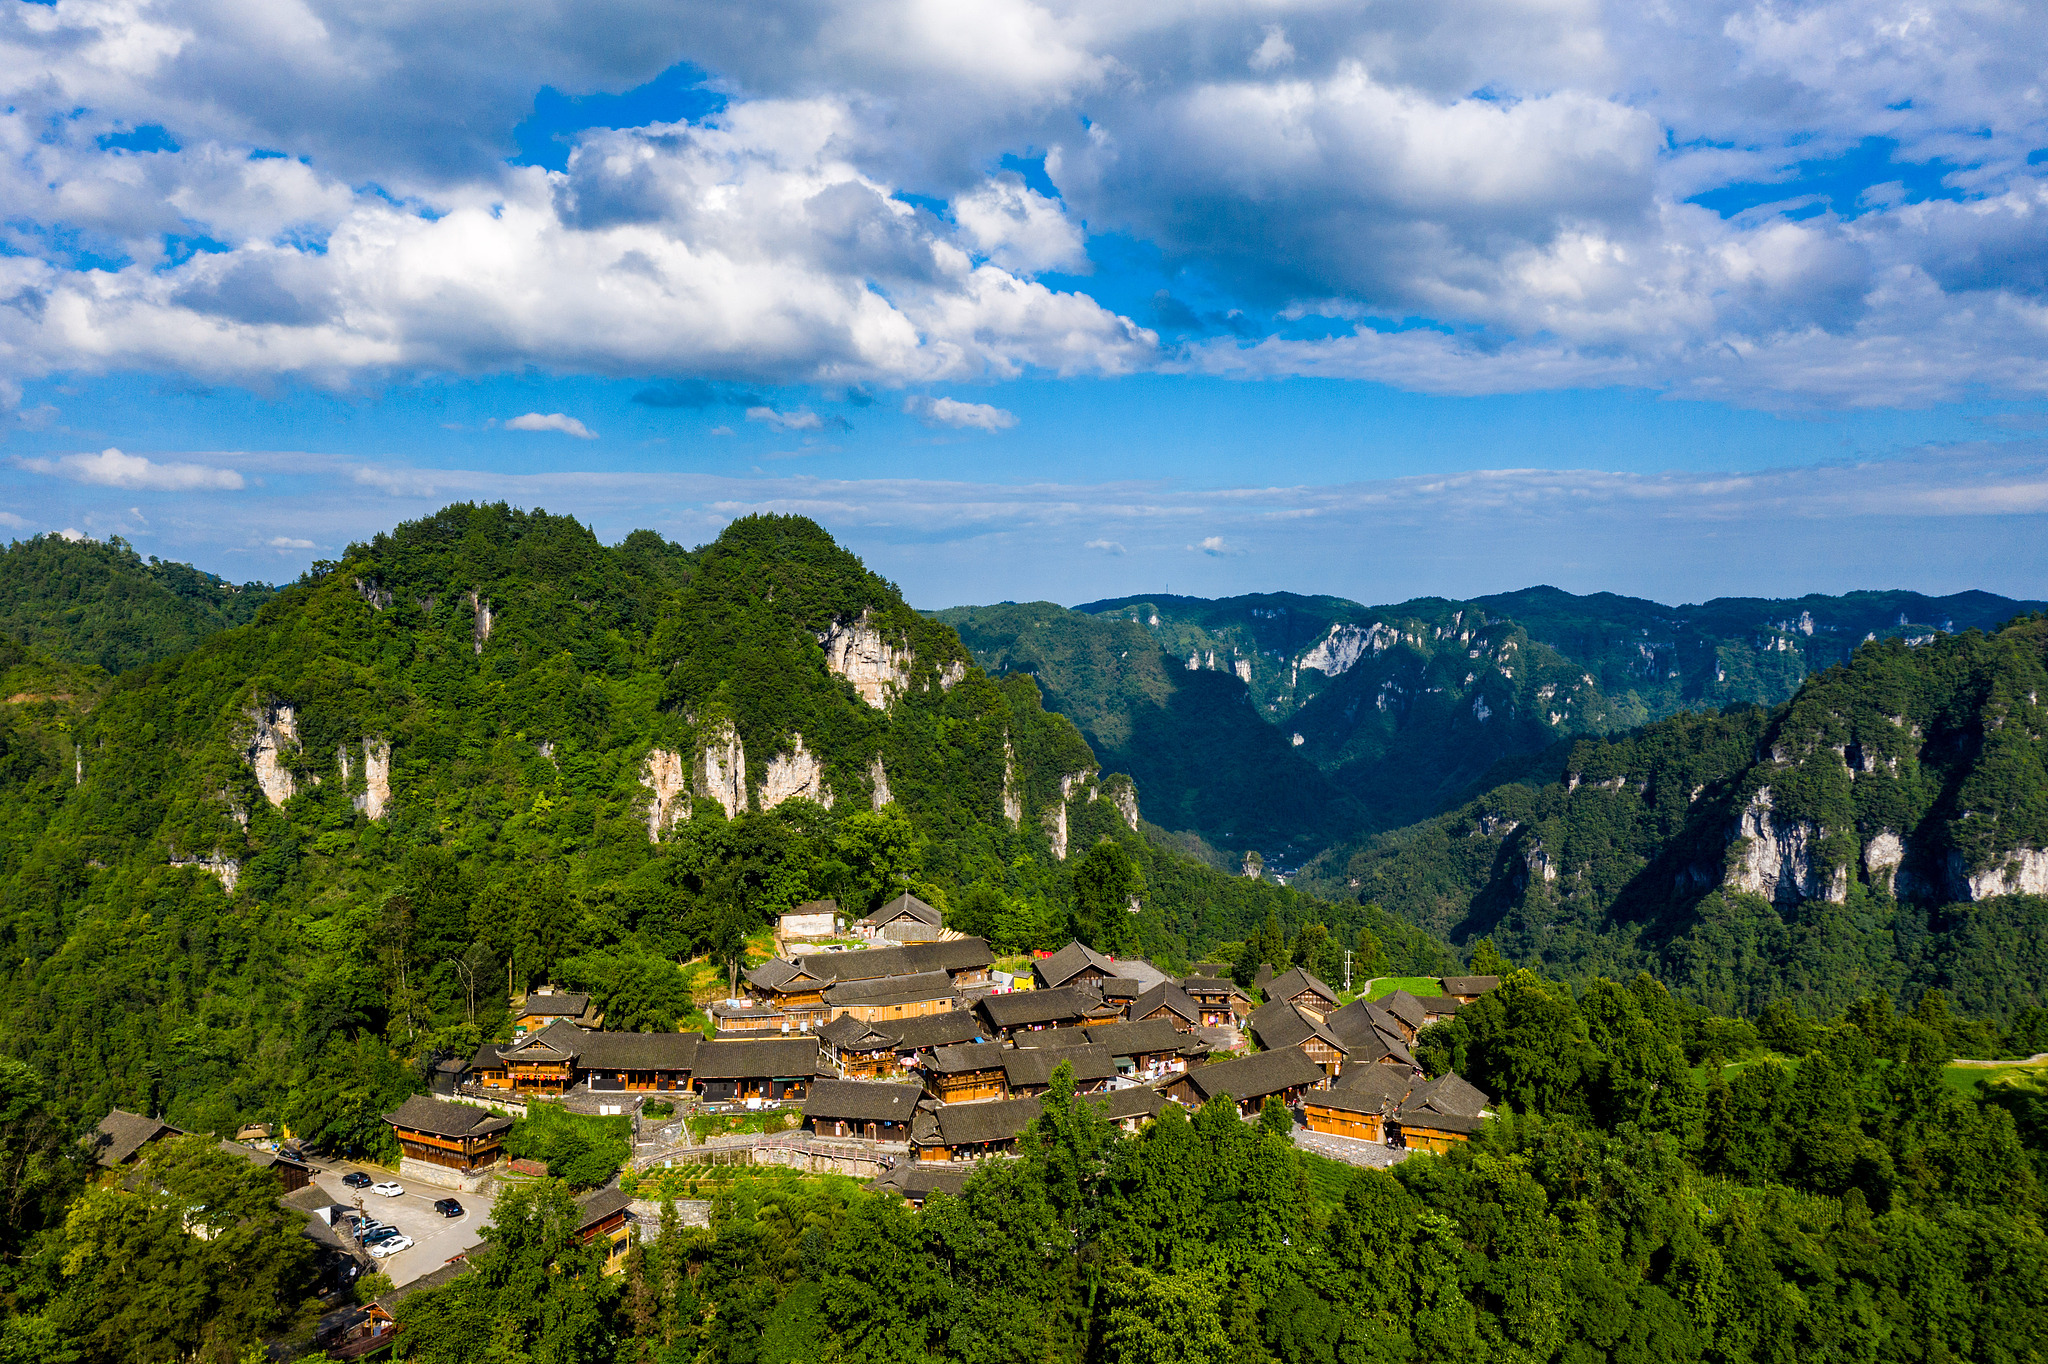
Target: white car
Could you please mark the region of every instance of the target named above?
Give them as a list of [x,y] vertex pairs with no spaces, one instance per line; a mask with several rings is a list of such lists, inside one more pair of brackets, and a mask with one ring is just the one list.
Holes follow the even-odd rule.
[[369,1247],[369,1253],[375,1258],[385,1258],[411,1247],[414,1243],[411,1238],[401,1235],[400,1236],[379,1242]]
[[371,1189],[372,1193],[387,1197],[394,1197],[401,1196],[404,1192],[402,1185],[394,1181],[385,1181],[374,1184]]

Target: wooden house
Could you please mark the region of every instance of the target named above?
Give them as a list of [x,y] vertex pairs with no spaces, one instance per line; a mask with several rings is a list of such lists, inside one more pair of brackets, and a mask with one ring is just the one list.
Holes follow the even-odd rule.
[[970,1044],[934,1047],[922,1060],[920,1068],[931,1097],[943,1103],[959,1103],[1008,1098],[1008,1081],[1005,1058],[1010,1049],[999,1041]]
[[592,1030],[602,1025],[602,1013],[595,1008],[588,993],[557,992],[551,987],[544,987],[514,1002],[511,1010],[513,1018],[512,1032],[515,1038],[542,1029],[559,1020],[564,1020]]
[[1177,983],[1167,980],[1148,989],[1132,1004],[1128,1012],[1128,1020],[1135,1023],[1166,1021],[1182,1033],[1190,1033],[1201,1024],[1202,1011]]
[[1456,998],[1446,995],[1416,997],[1423,1011],[1423,1023],[1425,1027],[1448,1021],[1454,1017],[1462,1005]]
[[1032,966],[1035,987],[1039,989],[1056,989],[1071,985],[1099,985],[1103,980],[1120,976],[1114,958],[1096,952],[1077,941],[1071,943],[1046,957],[1035,960]]
[[578,1221],[574,1234],[583,1245],[596,1245],[603,1257],[602,1273],[609,1275],[622,1272],[634,1239],[630,1206],[632,1198],[619,1188],[599,1188],[578,1199]]
[[1453,1072],[1414,1089],[1390,1121],[1394,1142],[1405,1147],[1440,1153],[1469,1140],[1491,1115],[1486,1108],[1490,1098]]
[[513,1121],[476,1106],[416,1094],[384,1117],[401,1149],[402,1158],[452,1172],[459,1176],[471,1176],[496,1164],[503,1157],[502,1142]]
[[1114,1059],[1118,1076],[1150,1079],[1197,1062],[1208,1054],[1209,1045],[1190,1033],[1183,1033],[1168,1019],[1156,1019],[1140,1023],[1121,1022],[1085,1028],[1017,1034],[1013,1040],[1018,1047],[1058,1046],[1071,1037],[1073,1045],[1101,1047]]
[[880,1083],[825,1078],[814,1082],[804,1100],[803,1127],[819,1136],[852,1137],[895,1142],[908,1141],[912,1119],[925,1094],[922,1086],[914,1084]]
[[974,1159],[1011,1152],[1023,1131],[1041,1112],[1040,1100],[1034,1097],[985,1103],[944,1104],[932,1109],[921,1108],[913,1123],[912,1150],[919,1161],[949,1161]]
[[1403,1041],[1412,1046],[1421,1028],[1427,1025],[1427,1014],[1419,998],[1403,990],[1397,990],[1378,1001],[1379,1007],[1395,1021],[1401,1033]]
[[1324,1028],[1345,1044],[1350,1070],[1368,1063],[1381,1063],[1412,1071],[1420,1070],[1404,1039],[1399,1021],[1375,1004],[1360,999],[1327,1016],[1321,1023]]
[[[751,1001],[758,1006],[778,1013],[800,1029],[815,1027],[829,1020],[829,1011],[823,1001],[823,991],[839,978],[827,973],[815,973],[799,963],[775,958],[748,970],[741,979],[746,980]],[[811,954],[802,961],[816,960],[833,954]]]
[[1116,1075],[1116,1062],[1105,1047],[1085,1045],[1074,1047],[1041,1048],[1009,1047],[1004,1054],[1004,1075],[1007,1094],[1011,1098],[1042,1095],[1050,1088],[1052,1072],[1062,1063],[1072,1067],[1076,1093],[1092,1093],[1105,1089]]
[[799,1020],[793,1020],[777,1005],[746,999],[722,999],[711,1004],[707,1011],[719,1032],[784,1032],[801,1029]]
[[1475,1003],[1480,997],[1498,987],[1500,983],[1500,976],[1444,976],[1441,982],[1443,994],[1455,999],[1461,1004]]
[[1270,1052],[1291,1048],[1299,1051],[1317,1064],[1328,1077],[1340,1075],[1349,1049],[1341,1039],[1325,1026],[1321,1018],[1295,1004],[1276,999],[1253,1011],[1249,1018],[1250,1025],[1261,1046]]
[[949,974],[942,969],[910,975],[839,981],[823,991],[823,1001],[833,1019],[849,1015],[871,1023],[953,1012],[960,1001]]
[[1134,1133],[1162,1112],[1168,1099],[1154,1087],[1134,1085],[1123,1088],[1103,1091],[1091,1097],[1091,1102],[1108,1121],[1126,1133]]
[[796,941],[808,938],[830,938],[838,933],[840,924],[839,909],[836,901],[830,898],[798,905],[794,910],[780,915],[777,922],[777,936],[785,941]]
[[1303,1098],[1303,1114],[1309,1128],[1315,1132],[1378,1143],[1388,1138],[1387,1117],[1399,1110],[1415,1081],[1407,1069],[1381,1066],[1355,1066],[1329,1089],[1313,1091]]
[[1180,980],[1180,989],[1198,1010],[1198,1027],[1224,1027],[1237,1025],[1248,1016],[1252,1008],[1250,1000],[1230,978],[1195,975]]
[[861,935],[872,938],[886,938],[909,942],[935,940],[943,934],[943,917],[940,911],[915,896],[905,892],[867,916],[857,921],[854,928]]
[[1080,987],[1066,987],[1059,989],[1037,989],[985,996],[976,1005],[997,1037],[1021,1031],[1080,1026],[1103,1008],[1100,997]]
[[1335,991],[1317,978],[1298,966],[1275,977],[1265,989],[1267,1002],[1282,1001],[1293,1004],[1319,1019],[1338,1008],[1339,1002]]
[[707,1040],[698,1045],[691,1070],[691,1088],[709,1102],[729,1102],[759,1099],[770,1103],[803,1098],[814,1080],[830,1073],[821,1056],[817,1039],[808,1035],[756,1040]]
[[894,1076],[902,1069],[898,1062],[895,1037],[851,1015],[846,1015],[831,1021],[819,1028],[815,1034],[825,1056],[844,1080],[867,1080]]
[[1277,1095],[1292,1107],[1312,1088],[1324,1083],[1323,1070],[1296,1049],[1282,1051],[1262,1052],[1243,1058],[1191,1068],[1155,1085],[1160,1092],[1190,1108],[1198,1108],[1213,1098],[1227,1094],[1247,1119],[1258,1114],[1268,1096]]
[[182,1131],[159,1119],[146,1117],[118,1109],[112,1109],[82,1141],[86,1149],[102,1167],[111,1168],[134,1161],[147,1145],[164,1136],[187,1135]]

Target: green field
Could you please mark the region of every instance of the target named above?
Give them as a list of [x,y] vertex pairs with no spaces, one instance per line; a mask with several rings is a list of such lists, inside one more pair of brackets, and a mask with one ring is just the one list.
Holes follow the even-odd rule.
[[1951,1065],[1944,1067],[1943,1080],[1953,1089],[1967,1097],[1975,1098],[1979,1082],[1994,1090],[2005,1088],[2018,1088],[2041,1092],[2048,1089],[2048,1065],[2023,1065],[2017,1064],[1991,1067]]
[[1442,987],[1440,978],[1422,977],[1388,977],[1373,981],[1363,997],[1369,1000],[1375,1000],[1403,989],[1415,996],[1424,997],[1441,995]]

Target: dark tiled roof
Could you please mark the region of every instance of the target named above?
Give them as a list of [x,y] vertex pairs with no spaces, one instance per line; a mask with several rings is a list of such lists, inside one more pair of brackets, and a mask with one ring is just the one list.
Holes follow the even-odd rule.
[[772,958],[744,972],[744,978],[756,987],[771,991],[779,990],[807,973],[791,963],[778,958]]
[[473,1058],[468,1062],[467,1070],[497,1070],[504,1065],[500,1055],[500,1044],[493,1042],[486,1042],[481,1045]]
[[762,1017],[779,1018],[783,1012],[780,1007],[771,1003],[742,1002],[737,1004],[724,1000],[713,1002],[707,1011],[714,1019]]
[[571,1060],[580,1055],[587,1040],[594,1034],[565,1019],[557,1019],[511,1043],[500,1046],[501,1058],[517,1057],[522,1060],[551,1059],[555,1057]]
[[987,1035],[989,1030],[981,1018],[970,1009],[957,1009],[948,1013],[889,1021],[884,1030],[897,1039],[897,1051],[913,1051],[935,1046],[968,1042]]
[[1348,1052],[1349,1046],[1325,1026],[1317,1022],[1283,997],[1277,997],[1250,1014],[1247,1020],[1262,1046],[1270,1050],[1300,1046],[1313,1036],[1342,1052]]
[[906,1123],[911,1121],[924,1090],[918,1085],[834,1079],[818,1079],[809,1087],[803,1108],[805,1118]]
[[943,917],[941,911],[906,892],[876,910],[861,922],[865,924],[884,924],[891,920],[906,917],[930,926],[940,926]]
[[1162,1007],[1190,1023],[1199,1023],[1199,1008],[1178,985],[1169,981],[1152,987],[1134,1001],[1128,1012],[1132,1021],[1142,1021]]
[[1142,994],[1147,987],[1141,982],[1133,979],[1118,977],[1108,977],[1100,981],[1097,986],[1103,999],[1107,1001],[1130,1001]]
[[1469,1134],[1476,1133],[1483,1127],[1486,1120],[1480,1117],[1445,1113],[1425,1107],[1404,1106],[1393,1120],[1400,1126],[1409,1129],[1428,1129]]
[[1379,1001],[1380,1007],[1410,1028],[1419,1029],[1426,1024],[1424,1009],[1419,999],[1403,990],[1398,990]]
[[1442,977],[1442,987],[1445,993],[1451,995],[1483,995],[1498,987],[1501,978],[1497,976]]
[[1168,1101],[1157,1089],[1139,1085],[1086,1096],[1086,1101],[1099,1107],[1105,1117],[1114,1122],[1134,1117],[1157,1117]]
[[1228,977],[1231,968],[1228,963],[1200,962],[1192,964],[1191,974],[1198,977],[1219,978]]
[[1005,1051],[1003,1061],[1007,1083],[1011,1088],[1032,1087],[1049,1084],[1052,1072],[1060,1064],[1072,1065],[1076,1084],[1088,1084],[1108,1079],[1115,1075],[1115,1059],[1107,1049],[1095,1046],[1069,1048],[1012,1048]]
[[1240,1103],[1283,1091],[1292,1087],[1316,1084],[1324,1077],[1323,1069],[1299,1051],[1291,1049],[1262,1052],[1244,1058],[1192,1068],[1185,1074],[1205,1100],[1226,1093]]
[[1062,1020],[1077,1020],[1101,1005],[1099,996],[1073,987],[1056,989],[1023,991],[986,996],[978,1003],[992,1024],[1001,1029]]
[[1476,1117],[1485,1110],[1490,1101],[1488,1096],[1452,1071],[1417,1088],[1408,1097],[1406,1107],[1425,1107],[1449,1115]]
[[702,1042],[697,1048],[692,1070],[696,1079],[807,1078],[823,1072],[817,1040],[809,1035],[753,1040],[722,1040]]
[[1080,1028],[1056,1028],[1021,1032],[1011,1039],[1013,1045],[1022,1048],[1057,1049],[1098,1045],[1095,1035],[1112,1024]]
[[1462,1007],[1457,999],[1447,995],[1440,996],[1421,996],[1417,997],[1426,1015],[1437,1016],[1452,1016]]
[[417,1094],[383,1117],[389,1124],[448,1138],[483,1136],[503,1131],[512,1127],[512,1118],[495,1116],[480,1107],[437,1099]]
[[994,961],[986,941],[978,937],[847,952],[808,954],[796,963],[804,972],[826,982],[908,975],[940,970],[955,972],[987,968]]
[[1096,952],[1077,941],[1071,942],[1050,956],[1033,962],[1033,971],[1046,988],[1057,988],[1065,985],[1083,971],[1093,967],[1108,976],[1117,975],[1115,959]]
[[1041,1112],[1040,1099],[1034,1097],[1001,1101],[945,1104],[938,1108],[936,1115],[938,1144],[954,1147],[1012,1139],[1019,1135]]
[[814,1029],[814,1036],[840,1050],[892,1050],[896,1040],[887,1033],[879,1031],[870,1024],[846,1013]]
[[977,1167],[969,1162],[941,1162],[912,1160],[902,1162],[864,1186],[870,1191],[894,1193],[919,1201],[933,1194],[944,1194],[954,1197],[962,1196],[966,1182]]
[[937,1074],[961,1074],[1002,1068],[1011,1049],[999,1041],[973,1044],[934,1047],[927,1067]]
[[586,1034],[582,1041],[580,1063],[584,1068],[593,1069],[690,1071],[704,1039],[701,1034],[693,1032],[653,1033],[598,1032]]
[[843,981],[826,988],[823,996],[826,1003],[836,1007],[871,1006],[954,998],[952,978],[948,972],[940,970],[908,975]]
[[184,1135],[181,1131],[160,1120],[115,1109],[109,1112],[85,1139],[85,1145],[101,1165],[111,1167],[121,1164],[134,1156],[146,1144],[162,1135]]
[[[1329,1094],[1346,1096],[1347,1103],[1367,1105],[1351,1109],[1363,1112],[1392,1112],[1399,1108],[1406,1099],[1414,1083],[1412,1072],[1404,1067],[1381,1064],[1352,1064],[1345,1067]],[[1327,1095],[1318,1092],[1310,1101],[1321,1103]]]
[[590,1229],[608,1217],[629,1207],[633,1199],[616,1186],[599,1189],[579,1199],[579,1215],[576,1230],[580,1232]]
[[1325,1000],[1333,1009],[1337,1004],[1337,994],[1322,981],[1298,966],[1275,978],[1264,990],[1269,1000],[1292,999],[1305,991],[1310,992]]
[[582,993],[537,993],[528,995],[523,1005],[516,1012],[515,1016],[538,1016],[568,1018],[580,1017],[587,1012],[590,1004],[590,995]]
[[827,914],[836,916],[840,909],[835,899],[827,898],[803,903],[783,914],[781,918],[800,917],[807,917]]
[[1235,982],[1226,977],[1216,978],[1197,974],[1184,978],[1181,982],[1183,990],[1192,996],[1209,997],[1220,995],[1237,998],[1248,998]]

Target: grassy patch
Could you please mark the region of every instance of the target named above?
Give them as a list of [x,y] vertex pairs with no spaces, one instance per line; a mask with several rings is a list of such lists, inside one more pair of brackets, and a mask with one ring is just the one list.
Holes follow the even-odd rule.
[[1358,1167],[1310,1151],[1297,1149],[1296,1153],[1306,1174],[1311,1200],[1326,1211],[1333,1214],[1341,1210],[1346,1191]]
[[769,1134],[794,1130],[801,1125],[801,1110],[790,1109],[732,1114],[698,1114],[687,1119],[690,1130],[699,1142],[710,1137],[741,1134]]
[[1389,977],[1372,982],[1364,996],[1368,1001],[1380,999],[1397,991],[1404,990],[1418,997],[1439,996],[1442,992],[1441,979],[1425,977]]
[[1988,1090],[2021,1089],[2039,1092],[2048,1084],[2048,1065],[2013,1065],[1991,1067],[1950,1065],[1943,1068],[1943,1079],[1948,1086],[1965,1097],[1976,1098],[1980,1081]]

